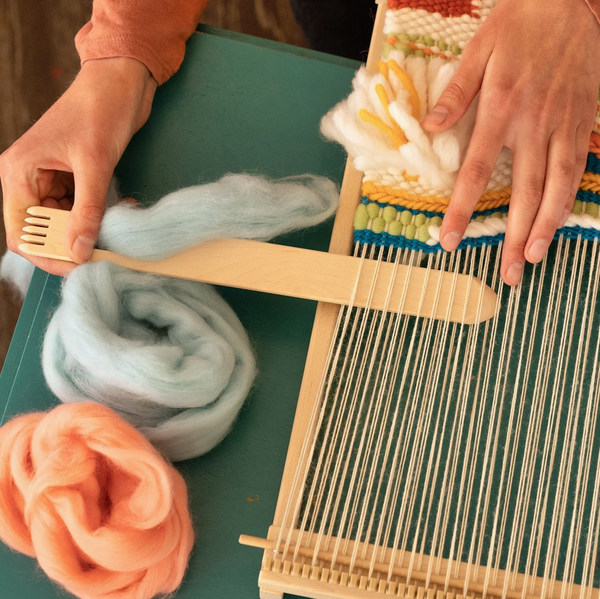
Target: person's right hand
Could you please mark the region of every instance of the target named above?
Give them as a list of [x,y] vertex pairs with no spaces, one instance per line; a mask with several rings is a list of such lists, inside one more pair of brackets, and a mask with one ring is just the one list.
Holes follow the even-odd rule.
[[[87,61],[68,90],[41,118],[37,123],[0,156],[0,171],[7,242],[9,249],[17,253],[27,208],[36,205],[72,210],[67,230],[66,245],[71,259],[78,263],[86,262],[90,257],[100,228],[107,193],[114,169],[134,133],[143,125],[148,118],[157,84],[144,64],[132,58],[112,58]],[[64,275],[73,268],[74,263],[24,256],[37,266],[53,274]]]

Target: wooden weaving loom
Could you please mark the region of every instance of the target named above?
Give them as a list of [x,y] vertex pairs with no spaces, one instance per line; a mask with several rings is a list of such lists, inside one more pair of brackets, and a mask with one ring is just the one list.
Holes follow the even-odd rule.
[[[600,284],[598,218],[600,160],[592,151],[572,215],[542,264],[527,267],[522,284],[515,288],[505,287],[498,274],[509,191],[501,184],[504,168],[472,218],[471,234],[452,255],[444,253],[431,237],[445,209],[413,209],[414,196],[405,190],[422,184],[410,172],[394,187],[393,170],[360,173],[348,162],[330,252],[361,257],[375,262],[471,276],[486,282],[497,294],[495,319],[451,322],[447,316],[407,315],[388,299],[377,309],[319,303],[275,515],[266,539],[242,536],[239,542],[264,549],[259,581],[261,599],[282,599],[284,592],[309,598],[372,599],[384,596],[441,599],[497,597],[517,599],[598,597],[597,555],[600,526],[600,383],[600,311],[596,309]],[[412,103],[411,58],[424,64],[432,58],[454,61],[496,1],[429,2],[392,0],[379,6],[366,73],[372,77],[379,71],[387,80],[378,118],[363,112],[358,118],[378,128],[397,145],[398,131],[386,97],[403,84]],[[407,60],[396,81],[389,73],[394,50],[402,52]],[[375,267],[370,288],[378,286]],[[595,132],[591,150],[598,146]]]

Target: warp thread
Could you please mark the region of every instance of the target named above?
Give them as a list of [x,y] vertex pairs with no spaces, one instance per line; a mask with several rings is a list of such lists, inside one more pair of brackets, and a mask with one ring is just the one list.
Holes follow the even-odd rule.
[[[215,447],[229,431],[251,388],[257,369],[248,336],[236,315],[210,285],[138,273],[104,262],[77,267],[67,278],[62,289],[62,302],[51,319],[43,344],[43,370],[49,387],[62,402],[96,401],[111,407],[145,434],[152,443],[174,461],[196,457]],[[282,233],[320,223],[334,213],[339,198],[336,184],[322,177],[304,176],[272,182],[257,176],[229,175],[215,183],[179,190],[160,200],[154,207],[143,209],[123,202],[108,211],[102,225],[101,242],[105,248],[136,258],[158,259],[215,237],[241,237],[266,240]]]
[[98,404],[90,402],[59,406],[48,412],[22,415],[8,422],[0,430],[0,538],[13,549],[38,559],[39,564],[49,577],[82,599],[150,599],[160,593],[172,593],[179,587],[186,569],[194,538],[187,502],[187,491],[182,476],[167,463],[142,435],[111,410]]

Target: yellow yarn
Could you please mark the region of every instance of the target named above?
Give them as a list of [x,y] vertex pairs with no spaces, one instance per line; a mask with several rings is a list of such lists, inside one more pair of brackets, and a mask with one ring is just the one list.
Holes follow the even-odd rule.
[[[404,144],[408,143],[405,133],[392,116],[389,111],[390,100],[385,87],[381,84],[375,85],[375,91],[391,122],[391,126],[386,124],[381,118],[373,114],[364,108],[359,111],[358,115],[361,120],[374,126],[384,133],[392,142],[395,147],[399,147]],[[389,70],[391,69],[400,80],[409,93],[413,118],[420,119],[420,102],[417,90],[408,74],[398,64],[395,60],[392,59],[387,62],[381,61],[376,65],[385,78],[387,83],[391,85],[389,79]]]
[[376,93],[385,109],[388,116],[392,124],[392,127],[397,140],[401,140],[400,146],[408,142],[404,132],[398,124],[392,117],[389,112],[389,98],[385,89],[382,84],[377,84],[375,88]]
[[361,109],[358,114],[360,119],[376,127],[389,137],[395,147],[399,147],[408,142],[402,131],[395,122],[394,123],[399,130],[399,135],[396,130],[385,123],[382,119],[366,110],[367,109]]
[[[405,207],[411,209],[445,213],[452,198],[447,197],[423,196],[401,189],[396,189],[389,186],[382,186],[368,181],[363,183],[362,189],[363,195],[372,201],[394,205],[400,204]],[[512,191],[512,187],[507,187],[500,190],[485,192],[473,211],[481,211],[501,207],[509,204]],[[580,190],[600,193],[600,174],[585,171],[579,188]],[[415,179],[405,175],[406,179],[411,181]]]
[[420,101],[418,93],[411,78],[406,72],[393,58],[388,61],[388,66],[392,71],[400,80],[409,93],[412,110],[412,115],[415,119],[420,120]]
[[596,193],[600,193],[600,174],[595,173],[591,172],[585,172],[583,176],[582,181],[579,187],[580,190],[591,191]]
[[[393,204],[400,204],[405,207],[411,209],[445,213],[449,205],[451,198],[447,197],[425,196],[417,195],[401,189],[397,189],[387,186],[378,186],[371,182],[364,182],[362,188],[363,193],[369,200],[381,203]],[[501,190],[485,192],[476,207],[474,211],[480,211],[507,205],[509,202],[512,188],[508,187]]]

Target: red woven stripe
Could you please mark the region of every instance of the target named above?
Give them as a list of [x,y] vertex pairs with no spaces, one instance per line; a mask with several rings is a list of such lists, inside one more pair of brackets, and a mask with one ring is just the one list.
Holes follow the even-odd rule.
[[458,17],[466,14],[472,16],[477,17],[472,4],[471,0],[388,0],[388,5],[390,9],[410,8],[415,9],[423,9],[433,13],[438,13],[444,17]]

